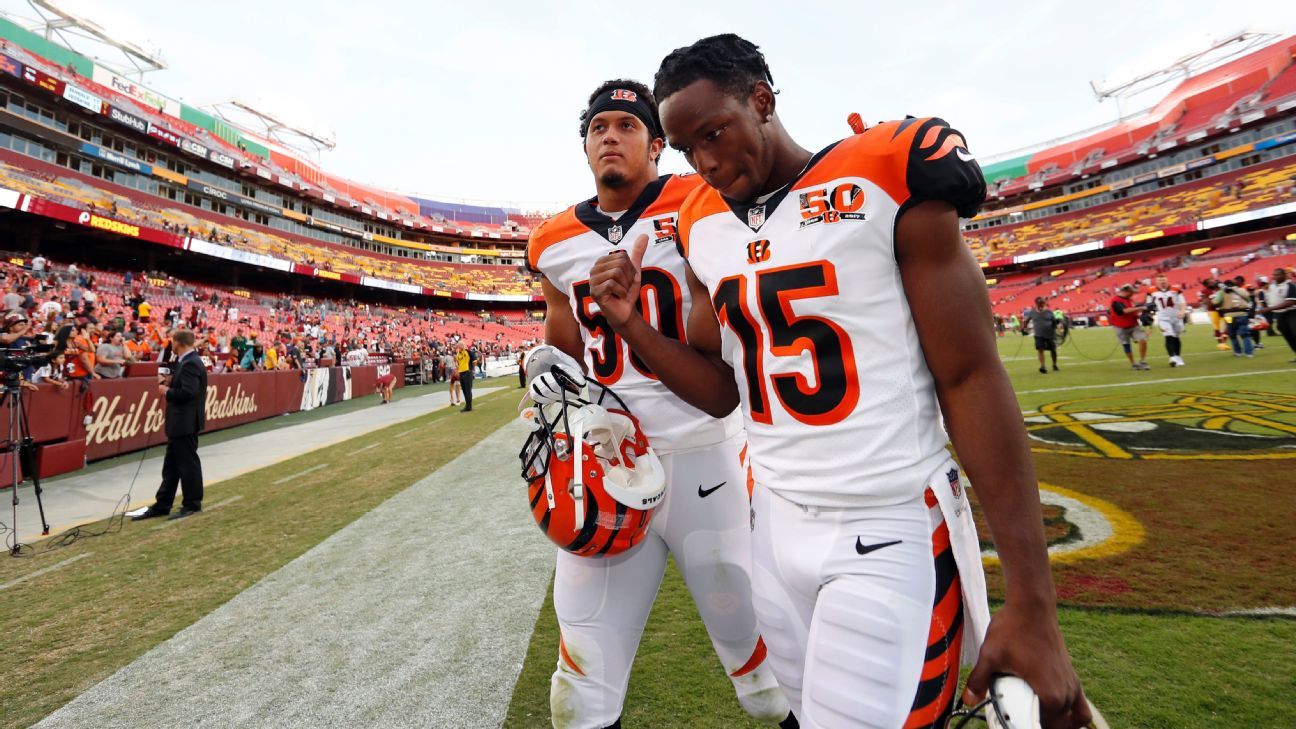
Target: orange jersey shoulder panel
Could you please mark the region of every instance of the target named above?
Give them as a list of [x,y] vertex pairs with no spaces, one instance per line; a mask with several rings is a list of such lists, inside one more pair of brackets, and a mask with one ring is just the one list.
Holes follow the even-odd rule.
[[639,216],[643,218],[648,218],[679,211],[686,198],[696,189],[705,185],[700,176],[695,174],[686,175],[672,175],[665,184],[656,200]]
[[689,233],[693,224],[706,217],[717,214],[728,212],[729,208],[727,204],[716,190],[705,184],[700,184],[689,194],[680,207],[677,226],[678,240],[681,255],[687,259],[689,248]]
[[540,257],[544,250],[551,246],[571,238],[587,230],[586,226],[577,219],[573,206],[541,223],[532,233],[527,243],[527,266],[531,270],[539,273],[538,262]]
[[910,195],[906,179],[908,157],[916,136],[926,119],[909,119],[908,123],[893,121],[880,123],[859,134],[851,135],[840,142],[805,174],[798,183],[798,187],[822,184],[844,177],[864,177],[878,185],[899,204],[903,204]]

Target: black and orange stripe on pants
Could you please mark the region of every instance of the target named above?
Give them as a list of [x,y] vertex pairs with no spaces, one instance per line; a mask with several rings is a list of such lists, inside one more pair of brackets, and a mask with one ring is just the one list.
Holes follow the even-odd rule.
[[[952,711],[958,682],[964,618],[960,579],[951,545],[948,525],[942,520],[932,533],[932,548],[936,582],[935,596],[924,666],[909,717],[904,725],[905,729],[918,729],[928,727],[944,727]],[[928,489],[924,500],[929,509],[938,508],[935,496]]]

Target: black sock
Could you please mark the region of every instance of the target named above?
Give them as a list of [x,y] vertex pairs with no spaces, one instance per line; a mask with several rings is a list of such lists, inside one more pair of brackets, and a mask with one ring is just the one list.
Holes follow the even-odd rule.
[[619,716],[616,721],[604,728],[606,729],[621,729],[621,719]]
[[799,729],[799,723],[795,716],[790,711],[787,716],[779,725],[780,729]]
[[1178,338],[1173,336],[1165,336],[1165,343],[1167,354],[1171,357],[1177,356],[1177,350]]

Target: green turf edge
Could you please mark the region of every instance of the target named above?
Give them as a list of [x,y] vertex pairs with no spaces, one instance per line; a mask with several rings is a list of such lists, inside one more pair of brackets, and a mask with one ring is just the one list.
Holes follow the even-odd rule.
[[[335,464],[279,486],[272,486],[274,479],[301,471],[321,460],[318,452],[305,454],[207,487],[209,506],[238,495],[239,500],[160,530],[155,522],[125,523],[124,530],[44,552],[40,542],[31,558],[0,560],[0,584],[83,553],[91,556],[0,592],[0,628],[6,661],[0,662],[0,727],[20,727],[32,724],[380,504],[449,461],[516,416],[514,393],[508,389],[476,398],[473,415],[448,407],[328,447],[341,455],[376,442],[384,445],[353,456],[330,458]],[[397,441],[393,433],[411,431]],[[393,457],[393,453],[418,455],[414,457]],[[86,528],[95,532],[104,522]]]
[[[1059,621],[1087,694],[1114,728],[1167,729],[1273,728],[1290,726],[1296,685],[1296,620],[1280,618],[1198,616],[1116,609],[1059,608]],[[641,727],[759,727],[740,710],[727,680],[718,664],[687,589],[672,562],[666,574],[643,637],[629,686],[622,720],[626,729]],[[558,631],[551,593],[542,607],[503,727],[521,729],[549,726],[549,679],[557,659]]]

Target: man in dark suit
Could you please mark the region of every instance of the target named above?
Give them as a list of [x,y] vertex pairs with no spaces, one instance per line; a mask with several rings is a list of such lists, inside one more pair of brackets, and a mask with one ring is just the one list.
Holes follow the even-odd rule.
[[194,349],[195,336],[191,330],[177,329],[172,332],[171,345],[173,357],[170,380],[160,375],[158,390],[167,399],[165,429],[168,440],[162,471],[162,482],[153,505],[133,520],[164,516],[170,513],[178,483],[183,491],[181,509],[168,519],[179,519],[200,512],[203,493],[201,465],[198,454],[198,435],[205,426],[205,408],[207,388],[207,373],[200,357]]

